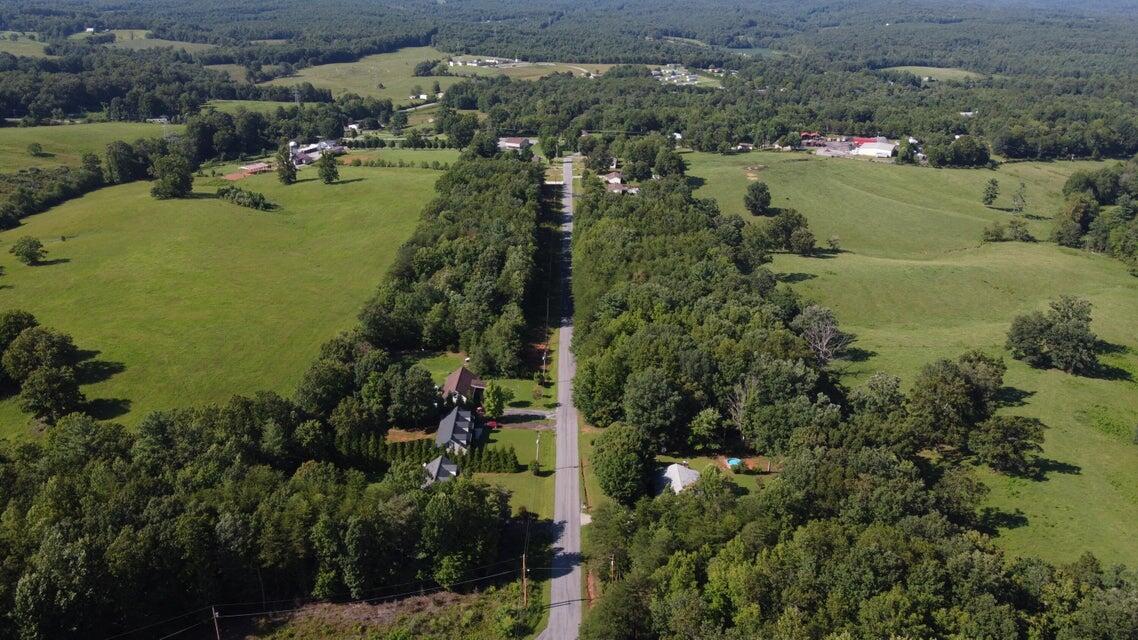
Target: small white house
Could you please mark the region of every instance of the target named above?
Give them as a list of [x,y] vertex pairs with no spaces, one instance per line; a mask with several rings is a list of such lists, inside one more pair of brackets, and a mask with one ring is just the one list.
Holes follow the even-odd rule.
[[699,480],[700,474],[685,464],[673,463],[664,469],[657,478],[657,485],[659,492],[669,488],[673,493],[678,494],[687,487],[693,484]]

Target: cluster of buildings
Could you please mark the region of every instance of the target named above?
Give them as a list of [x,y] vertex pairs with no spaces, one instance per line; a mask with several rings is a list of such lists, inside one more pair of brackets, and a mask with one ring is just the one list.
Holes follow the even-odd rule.
[[[441,450],[440,454],[423,465],[423,478],[421,486],[425,488],[436,483],[449,481],[461,474],[459,465],[449,456],[466,453],[482,438],[485,428],[479,421],[477,413],[463,407],[479,405],[487,385],[483,381],[462,365],[448,375],[439,391],[444,401],[456,405],[440,421],[435,436],[435,447]],[[671,464],[658,470],[655,477],[657,492],[670,491],[679,493],[699,480],[701,474],[689,467],[687,462]],[[608,182],[613,173],[604,176],[608,185],[621,183]]]
[[459,475],[458,465],[448,457],[447,453],[466,453],[482,436],[484,428],[479,422],[476,413],[464,407],[480,404],[486,386],[484,382],[463,365],[447,376],[440,390],[443,401],[454,404],[453,409],[440,420],[435,437],[435,446],[445,452],[424,464],[424,487],[439,482],[445,482]]
[[295,141],[289,141],[289,148],[290,156],[295,166],[299,167],[314,163],[318,160],[325,154],[340,155],[347,152],[347,148],[342,145],[337,141],[327,140],[323,140],[316,143],[301,146]]
[[506,64],[516,64],[521,62],[520,59],[514,59],[489,57],[487,58],[477,58],[464,60],[458,59],[451,59],[447,61],[448,67],[460,67],[465,66],[491,68]]
[[641,189],[637,186],[625,183],[624,175],[619,171],[614,170],[606,174],[600,176],[605,185],[606,192],[611,193],[636,195]]
[[665,65],[661,68],[652,70],[652,75],[665,84],[670,84],[680,86],[686,86],[695,85],[701,78],[681,65],[672,63]]

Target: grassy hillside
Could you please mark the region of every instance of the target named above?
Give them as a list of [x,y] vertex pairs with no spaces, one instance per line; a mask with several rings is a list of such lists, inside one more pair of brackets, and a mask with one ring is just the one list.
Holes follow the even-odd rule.
[[[1004,193],[995,205],[1003,206],[1021,179],[1027,186],[1029,224],[1036,236],[1045,238],[1066,176],[1085,163],[1027,163],[1002,166],[999,170],[939,170],[789,154],[752,153],[735,156],[688,154],[690,174],[706,181],[697,194],[717,198],[725,211],[742,213],[742,196],[750,178],[764,179],[770,185],[776,206],[792,206],[806,214],[819,241],[837,235],[844,252],[826,258],[777,257],[774,267],[803,294],[834,308],[867,357],[863,361],[843,364],[848,383],[854,384],[878,369],[898,374],[908,382],[925,363],[975,347],[1001,355],[1007,327],[1013,315],[1046,306],[1048,300],[1064,292],[1082,295],[1094,302],[1094,330],[1117,349],[1103,361],[1138,378],[1138,339],[1133,330],[1138,314],[1138,283],[1118,261],[1044,243],[980,245],[982,227],[1009,214],[980,205],[983,184],[992,176],[1000,180]],[[1003,411],[1039,417],[1048,425],[1044,454],[1050,468],[1042,481],[1011,479],[978,471],[992,489],[989,502],[996,520],[1005,523],[998,540],[1009,550],[1066,562],[1088,548],[1109,562],[1138,558],[1138,542],[1127,528],[1138,519],[1138,447],[1130,442],[1138,416],[1138,385],[1133,380],[1080,378],[1052,371],[1037,371],[1009,358],[1006,384],[1023,394],[1022,404]]]
[[[436,170],[341,168],[342,184],[322,185],[309,170],[301,172],[302,183],[283,188],[272,174],[243,180],[241,186],[262,192],[282,208],[272,212],[258,212],[211,198],[215,180],[199,179],[194,199],[158,202],[150,198],[145,182],[104,189],[26,220],[22,228],[0,234],[0,249],[24,234],[42,238],[52,259],[66,261],[32,268],[20,265],[4,250],[0,255],[5,274],[0,291],[0,307],[31,310],[44,323],[72,334],[80,348],[98,350],[97,361],[121,364],[122,371],[82,388],[89,398],[128,400],[130,412],[115,418],[133,425],[149,410],[223,400],[232,394],[267,389],[289,393],[324,340],[355,322],[356,311],[380,280],[400,243],[410,234],[439,174]],[[0,436],[26,435],[24,418],[11,399],[0,403]],[[106,414],[125,407],[108,403]]]
[[[0,52],[7,53],[17,56],[32,57],[46,57],[45,49],[46,44],[37,40],[30,39],[36,34],[29,32],[0,31]],[[11,38],[15,35],[15,39]]]
[[[107,144],[117,140],[132,142],[140,138],[161,137],[164,131],[163,125],[140,123],[105,122],[101,123],[28,127],[0,127],[0,172],[11,172],[23,168],[36,166],[43,167],[80,164],[82,156],[87,153],[102,154]],[[27,152],[28,145],[34,142],[43,146],[43,155],[33,157]],[[164,130],[172,132],[181,131],[181,125],[170,125]]]
[[291,85],[303,82],[310,82],[315,86],[329,89],[337,96],[350,92],[362,95],[389,98],[396,104],[406,104],[413,87],[419,84],[425,92],[429,92],[436,79],[443,88],[462,80],[458,77],[415,77],[413,73],[414,65],[425,60],[446,58],[445,54],[431,47],[409,47],[394,52],[367,56],[355,62],[320,65],[301,69],[294,75],[272,80],[267,84]]

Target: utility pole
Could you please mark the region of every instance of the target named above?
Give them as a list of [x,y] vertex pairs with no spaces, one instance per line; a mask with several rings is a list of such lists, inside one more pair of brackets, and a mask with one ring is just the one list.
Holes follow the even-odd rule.
[[221,640],[218,619],[219,615],[215,607],[211,605],[211,611],[214,625],[215,629],[215,634],[216,640]]
[[522,576],[523,608],[528,607],[528,576],[527,563],[528,543],[530,528],[531,518],[527,517],[526,524],[526,530],[522,558]]

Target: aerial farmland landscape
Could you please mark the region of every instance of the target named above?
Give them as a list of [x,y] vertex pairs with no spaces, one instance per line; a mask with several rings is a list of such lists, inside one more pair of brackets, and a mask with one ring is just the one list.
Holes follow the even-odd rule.
[[368,640],[1138,640],[1138,40],[1138,2],[811,0],[562,3],[555,0],[248,0],[0,0],[0,639]]

